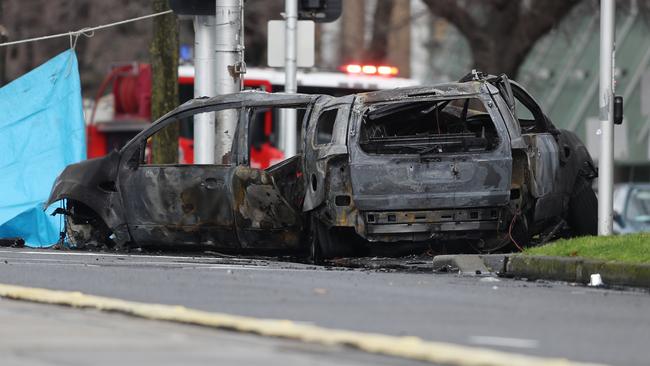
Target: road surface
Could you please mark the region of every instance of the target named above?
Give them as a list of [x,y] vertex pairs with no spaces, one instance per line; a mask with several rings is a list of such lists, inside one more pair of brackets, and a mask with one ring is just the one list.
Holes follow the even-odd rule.
[[650,338],[650,296],[647,292],[595,289],[559,283],[519,281],[492,277],[461,277],[451,274],[418,273],[332,268],[255,259],[105,254],[3,248],[0,252],[0,283],[65,290],[151,303],[176,304],[198,309],[265,318],[289,319],[325,327],[395,335],[412,335],[426,339],[548,357],[564,357],[574,361],[596,362],[617,365],[648,365],[650,349],[647,345]]

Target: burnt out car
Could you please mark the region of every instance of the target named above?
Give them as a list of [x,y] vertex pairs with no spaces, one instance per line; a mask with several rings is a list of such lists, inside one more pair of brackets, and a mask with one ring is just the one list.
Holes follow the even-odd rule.
[[[597,226],[597,202],[590,184],[597,174],[588,151],[573,132],[556,129],[527,91],[504,75],[497,77],[474,73],[462,81],[434,86],[404,88],[332,98],[328,96],[250,92],[190,101],[166,115],[123,147],[105,157],[70,165],[56,180],[47,205],[65,198],[66,229],[69,239],[78,246],[89,244],[146,245],[211,245],[223,250],[244,251],[284,250],[308,253],[312,260],[361,254],[378,247],[399,248],[422,246],[440,247],[459,242],[468,250],[486,252],[527,245],[533,236],[542,240],[562,234],[575,235],[595,234]],[[204,165],[157,162],[152,144],[159,133],[175,123],[191,123],[194,115],[212,112],[216,121],[225,113],[239,115],[232,148],[218,164]],[[297,109],[302,130],[298,155],[265,169],[250,166],[251,137],[270,112],[290,108]]]
[[305,188],[304,211],[311,213],[311,251],[313,256],[332,257],[349,255],[360,247],[390,243],[396,247],[408,243],[422,243],[439,247],[451,242],[461,242],[482,253],[527,245],[534,236],[544,240],[561,232],[567,235],[595,234],[597,229],[597,202],[591,184],[597,173],[587,149],[574,133],[556,128],[530,94],[520,85],[504,76],[488,76],[475,72],[459,82],[427,87],[415,87],[374,92],[338,98],[316,106],[303,140]]
[[[304,244],[305,230],[302,207],[304,192],[301,179],[302,157],[298,156],[288,159],[265,170],[250,167],[250,154],[252,135],[274,113],[287,109],[296,109],[299,117],[308,118],[314,105],[333,98],[319,95],[284,94],[249,91],[207,99],[196,99],[186,103],[164,116],[130,141],[121,149],[101,158],[92,159],[68,166],[55,181],[47,205],[64,199],[66,208],[58,210],[66,215],[66,230],[69,240],[78,247],[104,245],[112,246],[183,245],[210,245],[226,250],[299,250]],[[209,115],[217,121],[225,114],[239,116],[236,131],[223,131],[233,135],[233,146],[217,165],[183,164],[181,149],[173,159],[165,161],[158,159],[154,145],[158,136],[173,127],[191,126],[195,115]]]

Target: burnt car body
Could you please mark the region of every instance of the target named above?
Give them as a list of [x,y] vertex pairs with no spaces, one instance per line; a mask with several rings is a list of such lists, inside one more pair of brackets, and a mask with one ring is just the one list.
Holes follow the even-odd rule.
[[[503,75],[498,77],[474,73],[460,82],[428,87],[417,87],[374,92],[333,100],[317,106],[304,141],[306,193],[304,210],[312,212],[312,252],[327,257],[349,255],[356,237],[362,238],[364,244],[424,242],[433,245],[456,241],[468,243],[477,251],[486,252],[528,244],[533,235],[543,240],[569,227],[569,235],[595,234],[597,229],[596,200],[591,184],[597,173],[587,149],[574,133],[557,129],[526,90]],[[337,110],[331,141],[318,142],[319,115]]]
[[[567,226],[573,235],[593,234],[596,230],[596,198],[590,184],[597,174],[589,153],[575,133],[556,129],[525,89],[504,75],[497,77],[475,73],[459,82],[433,86],[404,88],[338,97],[250,92],[190,101],[168,114],[130,141],[124,148],[105,157],[70,165],[56,180],[47,204],[66,198],[67,232],[76,244],[90,242],[143,245],[152,244],[200,244],[235,250],[308,250],[313,260],[357,254],[374,246],[387,244],[395,248],[417,243],[435,247],[452,241],[466,243],[476,251],[488,252],[527,244],[532,236],[551,237]],[[145,164],[148,138],[175,120],[210,111],[237,109],[239,120],[228,165],[167,165]],[[303,108],[300,154],[264,170],[249,167],[251,109],[264,107]]]
[[[303,108],[307,117],[314,103],[331,97],[312,95],[269,93],[251,91],[207,99],[195,99],[184,104],[161,118],[126,144],[120,151],[114,151],[105,157],[87,160],[67,167],[55,181],[47,205],[65,198],[66,229],[69,239],[77,246],[110,244],[124,245],[211,245],[225,249],[297,249],[303,244],[302,184],[297,182],[303,159],[299,156],[288,159],[265,170],[250,167],[249,160],[250,151],[249,126],[253,108]],[[202,113],[219,113],[226,110],[236,110],[239,115],[239,121],[228,163],[220,164],[154,164],[146,162],[152,136],[173,123],[183,119],[191,120],[193,116]]]

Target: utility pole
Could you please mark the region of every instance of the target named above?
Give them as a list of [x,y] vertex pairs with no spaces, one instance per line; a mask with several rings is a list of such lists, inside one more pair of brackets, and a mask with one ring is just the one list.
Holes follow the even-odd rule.
[[599,107],[600,129],[601,133],[600,140],[601,144],[599,162],[598,195],[598,235],[612,235],[613,207],[613,168],[614,162],[613,153],[614,131],[614,115],[613,111],[614,91],[613,71],[614,67],[614,42],[615,0],[601,0],[600,23],[600,72]]
[[[285,0],[285,93],[297,93],[297,83],[296,79],[297,69],[297,33],[296,35],[298,16],[298,0]],[[284,109],[282,115],[282,127],[280,130],[280,142],[286,159],[296,155],[297,137],[297,114],[295,109]]]
[[[216,93],[216,51],[215,46],[216,28],[215,30],[216,19],[214,15],[195,15],[194,20],[195,39],[194,46],[194,62],[195,68],[194,97],[214,97]],[[215,160],[215,139],[216,135],[214,113],[202,113],[194,116],[194,160],[196,164],[214,164]]]
[[[245,65],[243,57],[244,48],[243,43],[243,0],[216,0],[215,35],[216,75],[216,95],[239,92],[242,85],[242,75],[245,71]],[[236,110],[225,110],[216,113],[216,133],[214,153],[215,164],[227,164],[231,162],[230,153],[239,116]]]

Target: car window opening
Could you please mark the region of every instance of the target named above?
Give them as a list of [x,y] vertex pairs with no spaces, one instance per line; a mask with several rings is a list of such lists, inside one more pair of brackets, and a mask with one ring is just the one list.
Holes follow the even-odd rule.
[[445,153],[472,152],[492,151],[499,143],[499,138],[495,125],[482,102],[475,98],[461,98],[458,99],[375,105],[368,109],[364,115],[360,133],[359,144],[364,151],[371,153],[388,153],[430,155]]
[[[296,110],[296,135],[299,141],[301,141],[302,124],[307,112],[307,108],[301,107],[279,107],[266,106],[252,108],[247,112],[248,124],[248,142],[250,157],[250,166],[254,168],[269,168],[286,160],[286,156],[280,148],[280,140],[279,127],[284,111],[291,110]],[[296,153],[302,153],[301,144],[298,144]]]
[[[225,109],[221,110],[175,116],[174,120],[165,127],[157,131],[147,138],[144,144],[144,150],[140,159],[139,165],[195,165],[194,156],[194,138],[193,140],[195,118],[202,118],[206,120],[213,120],[216,126],[225,118],[238,118],[239,114],[239,109]],[[165,133],[177,137],[177,142],[171,144],[163,151],[154,149],[154,141],[160,139],[165,144],[169,144],[169,136],[165,137]],[[232,166],[234,162],[230,160],[232,152],[232,145],[230,145],[224,156],[224,161],[212,165]]]
[[333,138],[334,127],[338,112],[338,109],[331,109],[323,112],[319,117],[317,122],[315,140],[315,145],[323,145],[328,144],[332,142]]

